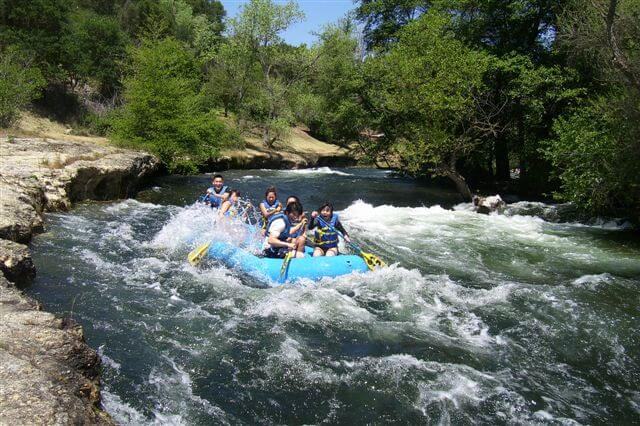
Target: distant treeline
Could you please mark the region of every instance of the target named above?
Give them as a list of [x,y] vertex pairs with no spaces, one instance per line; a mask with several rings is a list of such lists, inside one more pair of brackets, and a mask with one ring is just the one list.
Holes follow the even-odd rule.
[[238,131],[254,131],[268,147],[285,138],[294,124],[306,124],[314,135],[330,142],[354,146],[371,161],[388,162],[415,176],[444,176],[450,178],[467,199],[472,195],[467,182],[508,182],[516,176],[520,192],[534,194],[555,192],[558,199],[572,201],[585,213],[639,217],[640,201],[640,0],[358,0],[355,13],[323,29],[312,46],[290,46],[282,38],[283,31],[304,17],[297,4],[262,0],[247,1],[236,18],[226,19],[222,5],[217,0],[0,0],[0,126],[10,125],[19,110],[40,96],[39,105],[59,99],[60,91],[78,100],[81,112],[75,119],[94,132],[106,133],[118,143],[154,150],[174,172],[190,172],[227,146],[242,144]]

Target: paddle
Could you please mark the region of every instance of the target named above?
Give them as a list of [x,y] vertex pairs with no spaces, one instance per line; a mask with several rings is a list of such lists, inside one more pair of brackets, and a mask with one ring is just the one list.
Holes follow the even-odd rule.
[[196,266],[202,259],[207,252],[208,249],[211,243],[212,242],[208,242],[201,245],[189,253],[187,258],[189,262],[192,266]]
[[282,281],[285,276],[288,269],[289,264],[295,252],[295,250],[290,250],[292,251],[287,252],[283,260],[283,262],[280,270],[280,274],[279,281]]
[[[359,253],[359,254],[364,260],[370,270],[374,270],[375,266],[383,267],[387,266],[379,257],[371,253],[364,252],[361,248],[354,243],[350,241],[348,243],[352,249]],[[322,225],[329,228],[331,231],[335,232],[344,239],[344,235],[339,231],[322,219],[319,214],[316,218],[320,223]]]

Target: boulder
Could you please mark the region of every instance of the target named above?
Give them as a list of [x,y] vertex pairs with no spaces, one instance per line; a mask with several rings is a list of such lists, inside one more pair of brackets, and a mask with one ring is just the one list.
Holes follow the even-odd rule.
[[472,200],[475,210],[479,213],[484,214],[488,214],[492,212],[502,212],[506,206],[506,204],[499,195],[488,196],[486,197],[482,196],[474,195]]
[[36,271],[28,247],[22,244],[0,238],[0,269],[6,278],[10,281],[21,285],[30,282],[35,276]]
[[24,424],[59,425],[79,424],[112,425],[112,419],[99,408],[100,392],[98,385],[100,361],[95,351],[85,344],[81,328],[72,322],[56,318],[53,314],[41,311],[38,303],[29,298],[13,287],[4,277],[0,277],[0,424],[15,425]]

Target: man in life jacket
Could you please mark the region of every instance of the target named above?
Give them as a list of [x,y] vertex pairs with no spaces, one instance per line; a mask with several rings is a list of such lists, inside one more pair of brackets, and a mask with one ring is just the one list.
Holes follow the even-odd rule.
[[271,258],[284,258],[290,250],[295,250],[295,257],[300,258],[304,257],[304,238],[291,238],[291,232],[293,223],[298,222],[302,214],[302,208],[301,204],[297,202],[293,202],[286,207],[285,211],[274,214],[270,218],[266,228],[267,236],[263,247],[265,256]]
[[267,188],[265,195],[265,199],[259,204],[259,208],[262,216],[262,221],[261,223],[263,232],[265,232],[270,218],[282,210],[282,205],[277,199],[277,190],[273,185]]
[[201,201],[209,205],[213,208],[219,208],[225,200],[226,201],[229,196],[228,187],[224,185],[224,179],[222,175],[217,174],[212,177],[212,186],[208,188],[205,195],[201,197]]
[[322,256],[334,256],[338,255],[338,234],[335,230],[340,231],[344,236],[345,242],[350,242],[349,236],[340,222],[337,214],[333,212],[333,204],[326,202],[318,210],[311,213],[312,218],[309,227],[310,230],[315,228],[314,239],[315,249],[314,247],[313,257]]

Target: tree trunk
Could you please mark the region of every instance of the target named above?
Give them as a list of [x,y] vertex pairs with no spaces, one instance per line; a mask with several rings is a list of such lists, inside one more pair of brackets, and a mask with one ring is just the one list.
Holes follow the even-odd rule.
[[472,201],[472,194],[470,189],[464,178],[458,171],[454,169],[452,170],[448,170],[445,172],[446,176],[454,182],[458,191],[463,197],[467,201]]
[[263,129],[263,142],[266,147],[270,148],[271,140],[270,134],[268,126],[264,126]]
[[508,153],[507,143],[506,139],[503,134],[499,134],[494,143],[494,152],[496,164],[496,179],[501,180],[509,180],[510,176],[509,162]]

